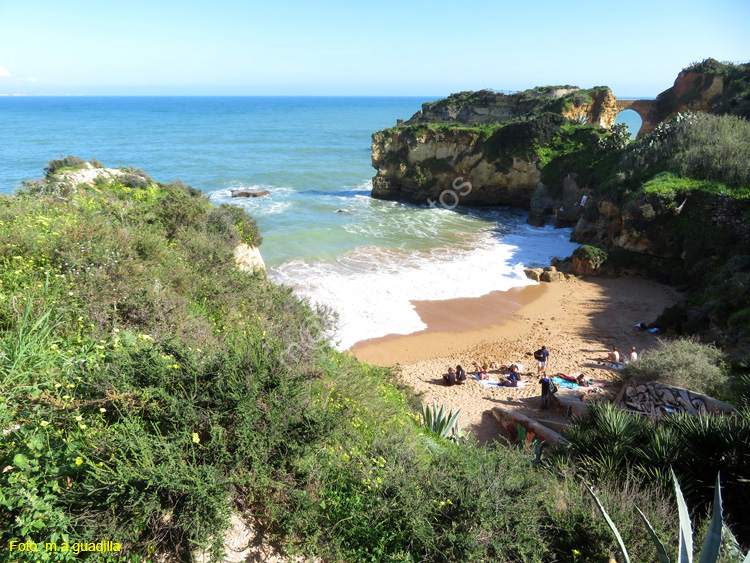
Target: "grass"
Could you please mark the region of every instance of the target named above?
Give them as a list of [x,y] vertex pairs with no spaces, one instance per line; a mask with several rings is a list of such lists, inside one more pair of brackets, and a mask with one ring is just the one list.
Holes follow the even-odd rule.
[[750,185],[737,187],[733,187],[719,181],[685,177],[680,176],[672,172],[662,172],[645,182],[642,187],[642,193],[656,195],[671,200],[697,192],[722,197],[728,196],[739,201],[750,199]]

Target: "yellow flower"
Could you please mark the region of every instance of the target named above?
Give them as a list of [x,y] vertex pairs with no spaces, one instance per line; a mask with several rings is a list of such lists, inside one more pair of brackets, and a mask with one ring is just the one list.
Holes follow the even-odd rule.
[[78,416],[76,416],[75,419],[77,421],[81,421],[83,417],[80,415]]
[[79,427],[83,430],[85,430],[87,427],[87,425],[85,424],[80,424]]
[[192,441],[195,443],[199,443],[200,441],[199,435],[197,433],[193,433],[192,436]]
[[75,461],[76,466],[77,465],[81,465],[83,463],[83,459],[81,457],[77,457]]
[[46,426],[49,425],[49,422],[44,420],[40,422],[41,427],[42,426]]
[[105,408],[101,408],[99,409],[101,413],[105,413],[106,411],[106,409]]

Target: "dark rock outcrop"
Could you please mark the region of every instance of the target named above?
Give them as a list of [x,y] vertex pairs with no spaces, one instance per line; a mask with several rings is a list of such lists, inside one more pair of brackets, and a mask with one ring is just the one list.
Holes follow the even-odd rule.
[[231,191],[231,197],[236,198],[243,197],[247,198],[254,197],[259,197],[271,194],[270,190],[265,189],[261,188],[247,188],[245,189],[235,189]]

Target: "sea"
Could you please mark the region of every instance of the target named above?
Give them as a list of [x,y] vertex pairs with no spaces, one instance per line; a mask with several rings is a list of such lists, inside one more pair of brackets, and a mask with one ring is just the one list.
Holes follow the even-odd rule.
[[[0,97],[0,193],[12,193],[24,180],[40,178],[48,160],[72,154],[88,160],[95,157],[108,167],[135,166],[163,183],[178,179],[206,193],[214,204],[229,203],[241,206],[257,219],[264,240],[260,249],[273,282],[290,285],[300,297],[334,310],[339,320],[331,341],[342,350],[359,341],[391,334],[409,334],[425,328],[411,301],[476,297],[534,283],[524,277],[523,268],[548,265],[551,258],[569,256],[577,245],[569,242],[570,230],[528,226],[525,211],[505,207],[455,208],[420,206],[372,199],[371,133],[395,125],[398,118],[409,119],[424,103],[442,96],[406,97]],[[230,197],[233,188],[267,188],[271,195],[247,199]]]

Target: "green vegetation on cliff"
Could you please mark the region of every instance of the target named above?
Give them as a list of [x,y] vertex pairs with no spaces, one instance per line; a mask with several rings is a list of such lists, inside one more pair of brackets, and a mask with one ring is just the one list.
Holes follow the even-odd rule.
[[[736,64],[729,62],[720,62],[709,57],[700,62],[696,62],[683,69],[683,72],[689,72],[718,77],[724,82],[723,92],[719,98],[713,102],[713,112],[719,114],[730,114],[750,119],[750,63]],[[677,103],[673,96],[668,96],[664,103]],[[698,81],[698,89],[703,85]]]

